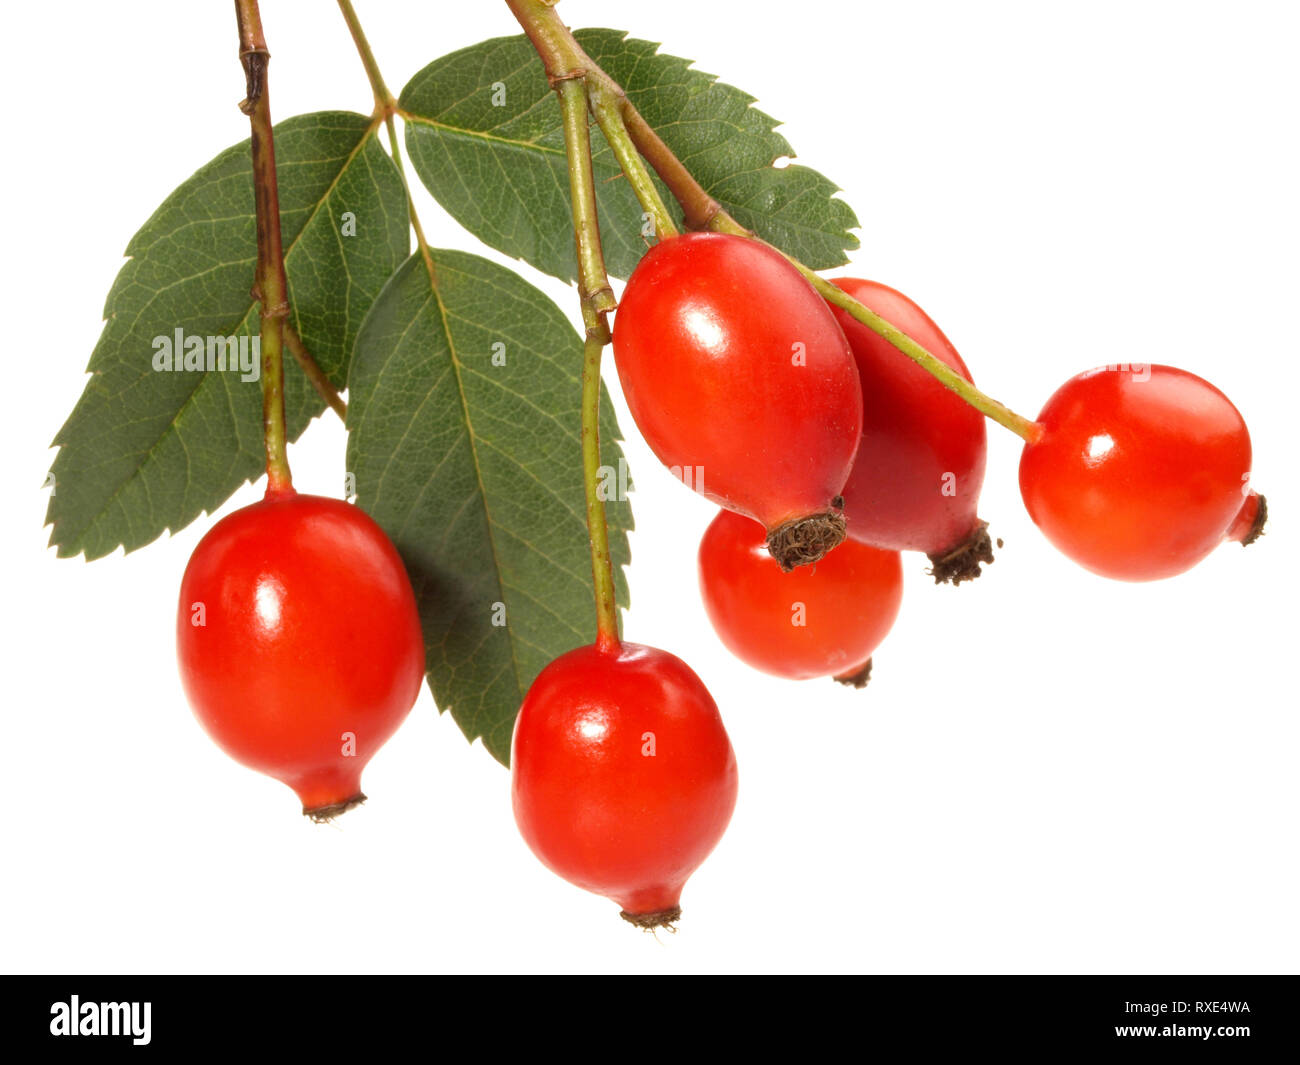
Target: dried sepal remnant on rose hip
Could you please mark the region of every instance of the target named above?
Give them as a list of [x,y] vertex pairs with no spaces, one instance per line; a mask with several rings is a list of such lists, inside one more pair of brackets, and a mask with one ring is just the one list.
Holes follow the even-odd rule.
[[1111,365],[1071,377],[1048,401],[1037,419],[1038,433],[1023,449],[1019,473],[1022,496],[1031,518],[1058,549],[1088,570],[1115,579],[1141,581],[1170,577],[1192,568],[1227,538],[1243,542],[1258,536],[1267,507],[1249,485],[1252,456],[1250,436],[1241,413],[1218,388],[1192,373],[1164,365]]
[[692,472],[691,486],[711,500],[763,523],[777,562],[788,568],[815,562],[842,541],[845,529],[838,501],[862,432],[862,396],[852,353],[829,308],[777,250],[743,237],[712,233],[691,233],[665,240],[648,251],[630,279],[615,316],[613,340],[617,368],[631,415],[652,450],[670,469]]
[[[995,561],[994,542],[988,531],[988,524],[983,521],[977,521],[965,538],[947,550],[927,554],[931,565],[929,572],[937,585],[945,583],[957,585],[981,576],[981,564],[991,564]],[[1002,539],[997,539],[997,547],[1002,548]]]
[[360,776],[368,761],[405,719],[417,697],[423,675],[424,651],[414,597],[400,558],[382,530],[363,511],[343,502],[288,490],[229,514],[206,534],[192,555],[182,580],[177,620],[178,651],[183,685],[198,721],[229,756],[294,788],[306,814],[318,821],[336,816],[362,800]]
[[704,532],[698,554],[700,589],[706,612],[719,638],[733,654],[755,668],[789,679],[857,677],[890,630],[899,612],[902,596],[902,566],[900,552],[880,549],[849,539],[816,565],[784,573],[769,554],[761,525],[748,518],[722,510]]
[[[980,563],[992,562],[991,542],[977,511],[986,465],[986,418],[884,338],[838,307],[831,306],[855,357],[863,396],[863,434],[858,453],[844,490],[849,536],[876,547],[925,552],[937,582],[960,583],[980,575]],[[910,298],[878,281],[839,277],[833,284],[894,326],[969,381],[972,375],[954,346],[931,318]]]
[[515,819],[527,844],[545,865],[569,882],[617,902],[625,918],[645,929],[668,925],[677,918],[683,885],[723,837],[736,801],[738,778],[735,756],[716,704],[696,674],[679,658],[656,648],[629,644],[579,647],[546,666],[529,690],[516,722],[512,751],[512,796]]

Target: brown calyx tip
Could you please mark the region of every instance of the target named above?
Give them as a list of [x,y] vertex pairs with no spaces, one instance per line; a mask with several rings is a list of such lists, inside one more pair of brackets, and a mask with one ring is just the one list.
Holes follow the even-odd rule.
[[950,549],[927,555],[932,567],[929,572],[934,578],[936,584],[947,583],[958,585],[963,582],[977,578],[982,574],[981,563],[991,564],[995,560],[987,522],[978,521],[967,537]]
[[791,520],[768,532],[766,543],[769,553],[786,573],[800,566],[815,563],[844,540],[846,533],[846,519],[838,510],[829,510],[821,513]]
[[861,668],[851,673],[832,677],[836,682],[859,690],[864,688],[869,684],[873,662],[870,657]]
[[642,914],[632,914],[626,911],[620,911],[620,917],[627,922],[645,931],[653,932],[659,929],[664,929],[676,933],[675,922],[681,918],[681,906],[674,906],[665,910]]
[[1257,494],[1257,502],[1255,516],[1248,530],[1241,540],[1242,546],[1249,546],[1259,539],[1264,533],[1268,515],[1266,497],[1261,494]]
[[359,793],[353,797],[343,801],[310,809],[303,807],[303,814],[308,817],[316,824],[324,824],[329,823],[348,811],[364,803],[367,798],[364,794]]

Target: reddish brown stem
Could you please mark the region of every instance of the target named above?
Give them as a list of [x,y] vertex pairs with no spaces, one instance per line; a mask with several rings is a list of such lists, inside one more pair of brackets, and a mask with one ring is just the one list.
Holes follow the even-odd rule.
[[285,422],[283,364],[284,328],[289,311],[287,281],[284,268],[273,135],[266,72],[270,56],[264,36],[257,0],[235,0],[240,47],[240,59],[245,72],[246,96],[240,107],[250,121],[258,257],[253,291],[260,304],[260,346],[264,433],[269,494],[292,490],[292,480],[287,457],[287,436]]
[[342,419],[346,419],[347,408],[346,403],[307,349],[299,334],[290,322],[286,321],[284,328],[284,343],[293,357],[316,391],[332,410]]

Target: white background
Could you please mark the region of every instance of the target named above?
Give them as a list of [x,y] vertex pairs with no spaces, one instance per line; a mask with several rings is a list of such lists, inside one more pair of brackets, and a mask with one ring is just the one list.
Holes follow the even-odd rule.
[[[1188,576],[1148,586],[1110,583],[1073,567],[1037,534],[1018,500],[1016,437],[992,425],[983,513],[1007,546],[977,585],[936,589],[909,555],[905,604],[867,692],[766,679],[733,661],[711,633],[695,592],[694,549],[714,509],[670,478],[635,438],[625,445],[638,483],[629,637],[683,654],[720,702],[741,765],[741,799],[727,838],[687,887],[680,933],[655,940],[620,923],[614,905],[563,883],[535,861],[512,825],[506,772],[436,712],[428,693],[365,774],[370,803],[329,828],[306,823],[290,791],[225,759],[186,710],[173,656],[174,599],[183,567],[210,517],[125,558],[56,560],[42,528],[49,442],[81,391],[105,296],[130,236],[176,184],[247,132],[231,5],[159,3],[21,5],[3,72],[11,113],[3,196],[6,242],[4,694],[0,966],[17,971],[499,971],[1272,972],[1297,970],[1297,740],[1294,686],[1297,214],[1295,7],[1278,3],[1034,3],[618,4],[563,0],[569,22],[623,27],[757,95],[808,163],[840,182],[864,224],[853,271],[906,290],[940,322],[988,391],[1031,416],[1065,377],[1103,362],[1164,360],[1211,378],[1239,405],[1253,429],[1256,484],[1272,502],[1271,534],[1249,552],[1228,544]],[[334,5],[264,0],[275,116],[333,107],[369,111],[370,93]],[[517,29],[504,4],[357,2],[393,91],[437,55]],[[300,490],[339,493],[345,440],[337,419],[324,418],[291,453]],[[432,242],[483,250],[419,191]],[[565,308],[573,293],[520,266]],[[259,497],[247,486],[220,513]]]

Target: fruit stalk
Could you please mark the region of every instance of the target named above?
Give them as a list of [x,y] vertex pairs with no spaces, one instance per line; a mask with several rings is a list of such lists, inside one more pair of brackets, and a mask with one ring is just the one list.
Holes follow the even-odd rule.
[[590,548],[597,613],[597,645],[603,650],[616,651],[619,645],[617,602],[604,505],[598,494],[600,459],[598,420],[600,389],[600,366],[603,349],[608,340],[604,337],[588,335],[585,341],[582,394],[582,437],[584,480]]
[[287,281],[284,268],[273,135],[267,84],[267,69],[270,56],[264,37],[257,0],[235,0],[240,47],[240,59],[245,72],[246,95],[239,108],[250,120],[258,253],[254,291],[260,305],[260,353],[264,435],[269,493],[292,491],[292,480],[288,462],[284,399],[283,354],[285,320],[289,313]]
[[[929,373],[944,386],[982,414],[1028,441],[1037,440],[1040,431],[1037,424],[984,393],[959,373],[906,334],[835,285],[788,255],[788,259],[822,297],[883,338]],[[714,221],[732,226],[721,231],[735,232],[741,228],[723,211]]]
[[580,78],[564,78],[554,84],[562,108],[572,212],[578,267],[579,292],[584,306],[584,320],[615,308],[616,302],[605,269],[599,233],[594,178],[592,171],[590,137],[585,85]]
[[585,331],[582,383],[581,430],[585,495],[597,620],[597,647],[608,652],[619,649],[617,602],[604,505],[599,493],[600,467],[599,418],[600,394],[600,366],[603,349],[611,337],[604,315],[617,305],[606,273],[600,241],[592,167],[586,86],[581,78],[564,78],[554,82],[563,112],[567,163],[570,186],[572,216],[579,273],[579,286]]
[[623,115],[627,97],[606,79],[592,77],[588,82],[588,94],[592,112],[643,209],[653,222],[656,239],[665,239],[677,235],[678,230],[654,183],[640,155],[634,146],[627,131]]

